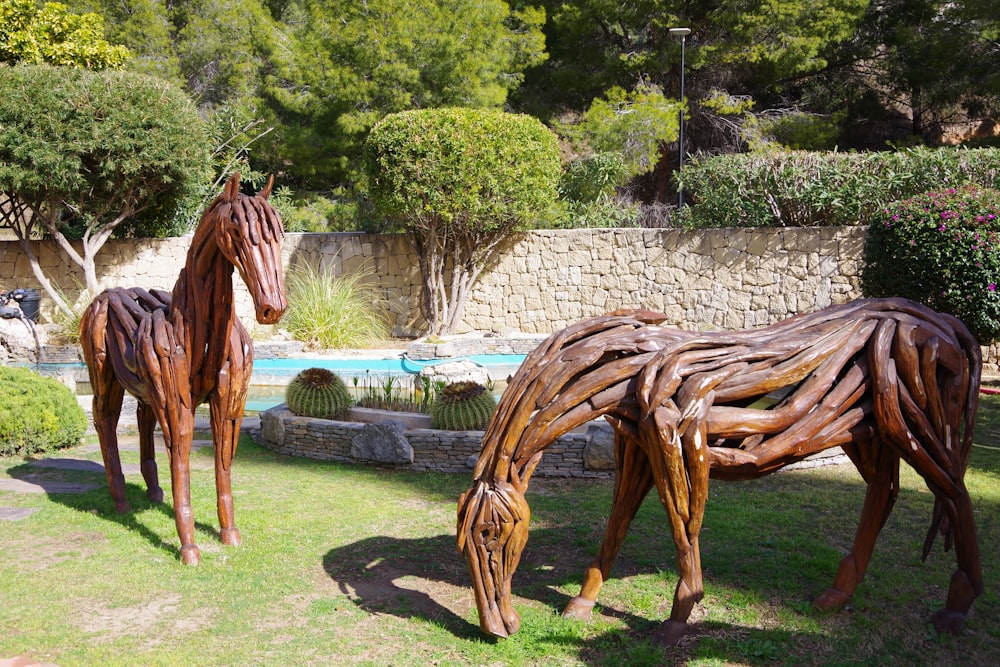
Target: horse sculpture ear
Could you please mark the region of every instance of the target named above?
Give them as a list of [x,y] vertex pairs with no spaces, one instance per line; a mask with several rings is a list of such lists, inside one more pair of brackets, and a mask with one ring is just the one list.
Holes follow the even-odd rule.
[[223,195],[226,200],[231,202],[237,199],[239,192],[239,188],[240,176],[239,172],[234,172],[227,182],[223,192]]
[[269,176],[266,186],[262,190],[258,192],[258,196],[264,199],[268,199],[272,191],[274,180],[273,174]]

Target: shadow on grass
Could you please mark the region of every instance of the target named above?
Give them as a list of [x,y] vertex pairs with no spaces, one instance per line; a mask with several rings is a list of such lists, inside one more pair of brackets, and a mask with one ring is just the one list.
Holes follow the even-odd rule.
[[[580,621],[558,620],[525,601],[533,601],[557,613],[571,598],[556,587],[578,585],[581,568],[575,563],[555,564],[538,560],[539,554],[528,549],[515,578],[515,606],[524,616],[520,634],[539,646],[553,645],[568,646],[576,650],[582,663],[593,665],[654,665],[685,664],[695,646],[700,644],[700,655],[755,664],[771,664],[786,641],[814,641],[813,634],[754,628],[715,622],[696,623],[679,647],[664,650],[652,638],[660,621],[644,618],[624,610],[598,604],[594,615],[617,619],[625,627],[589,634]],[[381,536],[366,539],[328,551],[323,560],[324,569],[343,593],[368,614],[388,614],[404,619],[418,619],[446,630],[458,639],[498,644],[498,660],[504,656],[501,643],[517,639],[499,640],[485,636],[477,625],[455,611],[455,607],[475,610],[467,572],[456,551],[453,535],[405,539]],[[564,542],[564,532],[542,529],[531,532],[537,543]],[[739,645],[727,644],[724,638],[743,637]],[[673,587],[664,582],[664,595],[670,596]],[[456,602],[455,595],[462,595],[465,599]]]
[[[126,497],[133,510],[123,514],[116,511],[107,486],[103,465],[96,462],[78,460],[79,467],[73,470],[46,470],[30,463],[22,464],[6,469],[9,476],[41,487],[52,501],[79,512],[96,514],[141,536],[155,548],[170,554],[174,558],[180,559],[180,545],[178,536],[173,532],[173,540],[168,542],[158,533],[150,528],[143,518],[148,511],[157,512],[172,521],[174,517],[173,508],[168,502],[154,503],[148,499],[144,485],[126,482]],[[221,533],[214,526],[195,521],[195,529],[201,536],[210,535],[218,541]],[[79,490],[66,492],[66,488],[74,486]],[[165,491],[169,496],[169,478]],[[196,535],[196,540],[204,538]]]
[[[788,629],[775,620],[761,621],[764,627],[704,618],[694,623],[680,646],[663,651],[652,640],[660,621],[667,615],[675,584],[675,550],[664,513],[653,493],[642,506],[612,571],[612,581],[639,577],[648,591],[632,592],[637,584],[623,583],[616,594],[608,595],[612,582],[599,597],[595,615],[618,619],[624,627],[582,635],[564,622],[551,622],[529,600],[557,614],[578,589],[583,571],[600,545],[610,503],[609,484],[535,479],[528,493],[533,518],[528,543],[513,581],[514,605],[525,616],[521,631],[543,643],[575,646],[585,664],[682,664],[691,657],[748,664],[839,664],[877,648],[877,642],[915,642],[900,659],[923,665],[921,642],[930,642],[935,656],[959,656],[963,639],[934,644],[925,626],[932,611],[943,606],[955,560],[954,551],[944,552],[940,536],[926,563],[920,563],[920,548],[932,516],[933,496],[921,488],[904,488],[879,539],[867,577],[848,609],[831,617],[811,609],[812,600],[832,583],[839,559],[851,549],[866,486],[850,467],[837,471],[800,471],[747,482],[712,482],[701,543],[707,593],[703,606],[718,609],[748,605],[794,616],[801,625]],[[322,562],[328,575],[365,611],[426,620],[467,641],[484,638],[477,626],[469,576],[451,534],[409,539],[387,536],[369,538],[330,550]],[[975,499],[987,589],[1000,573],[989,555],[999,544],[996,519],[1000,505],[987,493]],[[987,593],[972,606],[972,634],[983,636],[996,616],[995,597]],[[464,487],[460,481],[421,480],[419,474],[381,473],[393,481],[413,485],[415,492],[438,492],[443,487]],[[969,470],[991,477],[1000,473],[1000,456],[977,450]],[[644,607],[629,596],[655,598],[659,601]],[[447,599],[464,589],[464,606]],[[653,608],[647,617],[631,610]]]

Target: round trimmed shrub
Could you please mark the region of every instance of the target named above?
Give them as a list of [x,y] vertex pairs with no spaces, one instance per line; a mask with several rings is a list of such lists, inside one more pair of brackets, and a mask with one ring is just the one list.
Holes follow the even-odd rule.
[[982,345],[990,344],[1000,336],[1000,191],[971,186],[926,193],[890,204],[869,227],[865,245],[862,290],[867,297],[901,296],[920,302],[937,311],[949,313],[961,319]]
[[23,456],[75,446],[79,443],[87,428],[87,417],[72,391],[55,379],[45,377],[27,368],[13,367],[0,367],[0,456]]
[[484,430],[489,422],[496,408],[496,402],[492,394],[481,384],[469,381],[450,383],[438,393],[430,408],[431,418],[431,427],[436,429],[461,431]]
[[286,405],[291,412],[299,416],[339,420],[345,418],[353,404],[353,400],[346,385],[338,375],[326,369],[318,368],[310,368],[302,371],[295,377],[286,389]]

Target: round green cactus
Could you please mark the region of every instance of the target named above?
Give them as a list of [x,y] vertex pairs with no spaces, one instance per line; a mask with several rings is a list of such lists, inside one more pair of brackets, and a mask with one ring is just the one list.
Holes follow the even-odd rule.
[[440,391],[431,406],[431,426],[436,429],[469,431],[470,430],[484,430],[497,407],[493,396],[483,385],[470,381],[450,383]]
[[338,375],[326,369],[318,368],[309,368],[300,372],[286,388],[286,404],[289,410],[296,415],[326,419],[344,419],[353,404],[353,400],[346,385]]

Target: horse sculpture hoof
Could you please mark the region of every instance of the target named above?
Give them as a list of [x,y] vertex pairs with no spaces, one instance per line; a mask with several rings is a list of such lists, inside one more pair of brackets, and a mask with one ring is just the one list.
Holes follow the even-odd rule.
[[122,501],[116,501],[114,502],[116,512],[120,514],[126,514],[131,512],[132,508],[130,504],[127,500]]
[[563,611],[561,615],[565,618],[571,618],[579,620],[588,620],[591,616],[595,602],[579,596],[572,598]]
[[930,619],[933,626],[938,634],[948,634],[957,636],[960,632],[963,626],[965,618],[965,614],[944,608],[935,612]]
[[164,494],[162,488],[158,487],[152,487],[147,490],[147,496],[150,501],[157,504],[164,502]]
[[201,560],[200,549],[194,545],[188,545],[186,546],[182,546],[180,551],[182,563],[186,565],[195,566],[199,564]]
[[235,528],[225,528],[220,530],[220,538],[222,543],[229,546],[240,546],[241,542],[241,535],[239,529]]
[[828,588],[814,601],[813,605],[818,609],[824,612],[833,612],[838,611],[844,607],[851,597],[844,592],[833,588]]
[[681,621],[667,620],[661,624],[654,634],[654,642],[662,646],[673,646],[677,644],[687,629],[688,623]]

